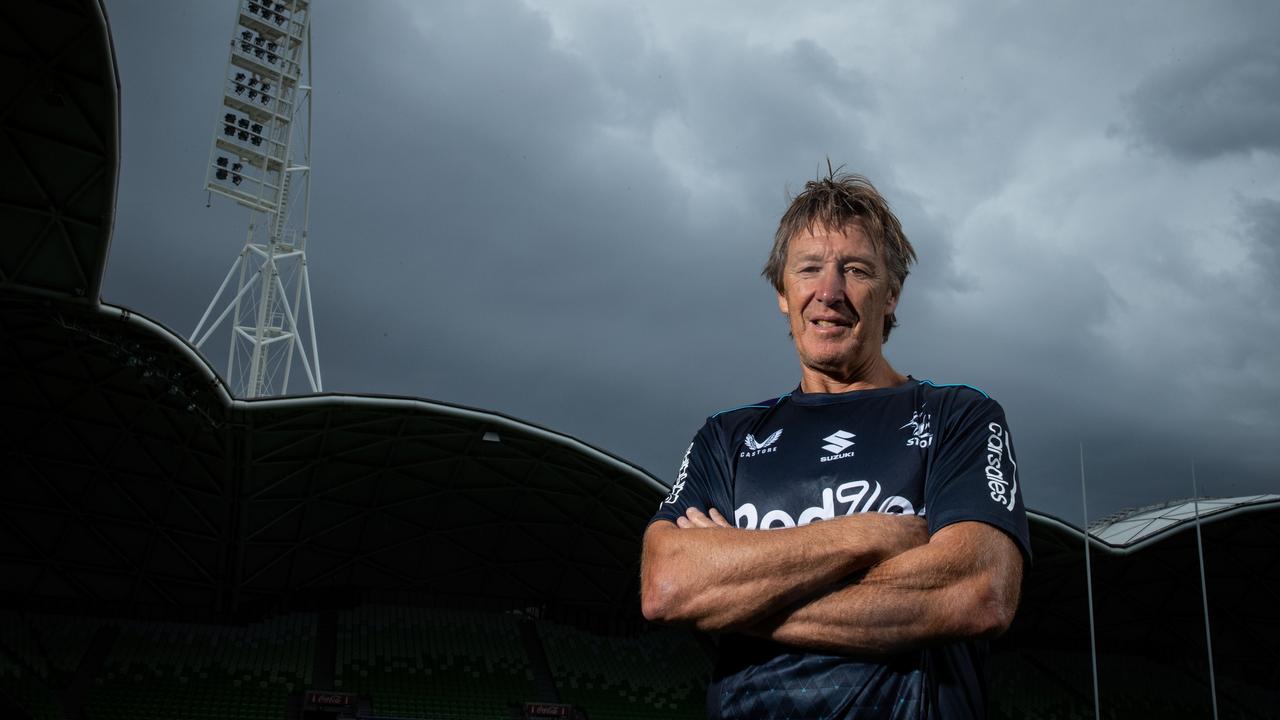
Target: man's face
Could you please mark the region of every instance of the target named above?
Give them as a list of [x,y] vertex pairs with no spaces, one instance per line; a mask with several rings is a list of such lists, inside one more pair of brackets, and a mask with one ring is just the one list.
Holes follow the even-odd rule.
[[779,308],[789,317],[790,328],[803,367],[835,379],[847,380],[868,372],[881,358],[884,318],[896,308],[897,293],[890,290],[890,280],[882,257],[859,225],[855,224],[839,230],[817,225],[810,231],[802,231],[790,239],[783,277],[784,292],[778,296]]

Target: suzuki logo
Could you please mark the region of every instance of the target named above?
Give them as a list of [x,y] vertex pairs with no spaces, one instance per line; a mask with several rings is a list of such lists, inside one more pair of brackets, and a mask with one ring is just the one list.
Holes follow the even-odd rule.
[[822,446],[825,451],[834,454],[839,454],[855,444],[852,440],[857,435],[843,430],[839,430],[831,435],[824,438],[829,444]]

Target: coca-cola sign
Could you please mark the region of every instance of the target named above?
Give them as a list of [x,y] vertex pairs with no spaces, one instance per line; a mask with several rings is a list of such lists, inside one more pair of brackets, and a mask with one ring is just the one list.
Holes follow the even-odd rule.
[[548,718],[571,717],[572,705],[555,703],[525,702],[525,718]]
[[352,694],[326,691],[308,691],[306,698],[307,703],[316,706],[324,706],[328,707],[339,706],[349,706],[355,704],[355,699]]

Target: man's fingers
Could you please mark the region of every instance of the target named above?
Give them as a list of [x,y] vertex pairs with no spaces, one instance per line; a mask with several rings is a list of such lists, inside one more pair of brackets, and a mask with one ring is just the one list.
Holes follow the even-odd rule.
[[709,515],[696,508],[689,508],[685,514],[676,518],[676,525],[681,529],[698,528],[727,527],[732,527],[720,512],[714,508],[709,508]]
[[714,527],[717,525],[707,515],[697,508],[689,508],[686,512],[685,517],[692,523],[692,527],[698,527],[705,528]]
[[709,515],[711,520],[717,525],[723,527],[733,527],[719,511],[713,507],[709,509]]

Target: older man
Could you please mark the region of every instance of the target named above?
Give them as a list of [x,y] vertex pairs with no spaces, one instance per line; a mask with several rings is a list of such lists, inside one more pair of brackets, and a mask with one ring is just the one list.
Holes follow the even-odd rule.
[[1024,560],[1029,556],[1027,525],[1008,428],[1000,406],[977,388],[924,381],[896,372],[882,353],[914,251],[884,198],[861,176],[835,174],[807,183],[781,220],[764,274],[776,289],[780,311],[787,317],[801,367],[800,386],[781,397],[717,413],[707,420],[685,454],[672,488],[644,535],[641,601],[646,618],[721,633],[720,655],[707,697],[712,718],[798,717],[953,718],[984,717],[986,698],[982,671],[988,639],[1006,629],[1016,609]]

